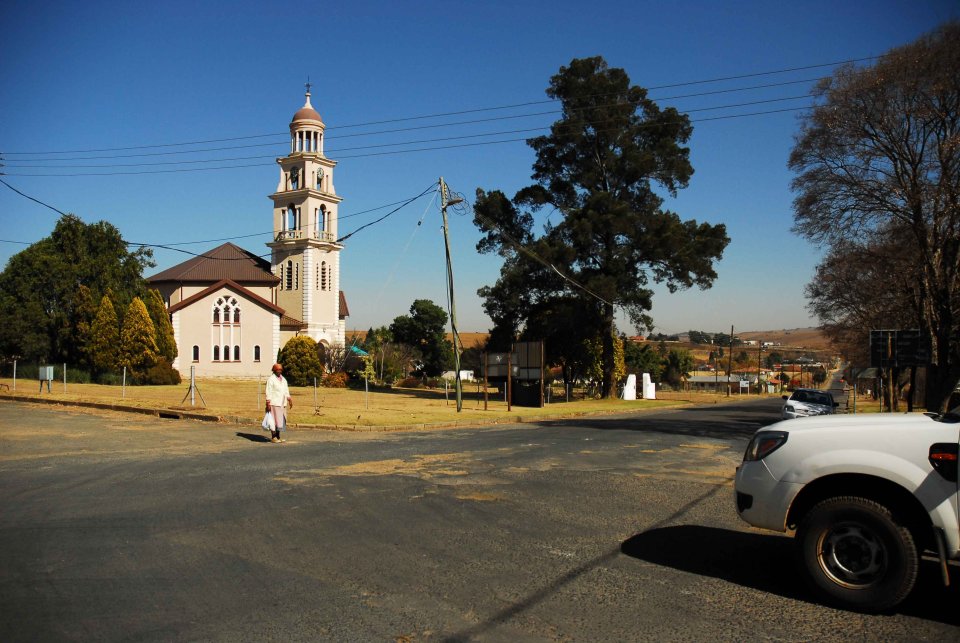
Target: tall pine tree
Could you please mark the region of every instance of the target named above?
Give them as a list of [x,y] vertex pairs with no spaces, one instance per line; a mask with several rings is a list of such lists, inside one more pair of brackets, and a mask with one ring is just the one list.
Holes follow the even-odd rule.
[[150,318],[154,325],[158,355],[171,364],[178,355],[178,351],[169,315],[162,297],[158,290],[150,289],[147,293],[146,304]]
[[118,351],[120,334],[119,323],[113,304],[108,296],[104,295],[101,299],[96,315],[91,325],[89,341],[87,347],[87,357],[94,372],[98,374],[116,369],[119,363],[119,355]]
[[139,297],[135,297],[127,308],[120,337],[120,364],[126,367],[135,375],[144,373],[158,362],[158,355],[155,329],[145,305]]

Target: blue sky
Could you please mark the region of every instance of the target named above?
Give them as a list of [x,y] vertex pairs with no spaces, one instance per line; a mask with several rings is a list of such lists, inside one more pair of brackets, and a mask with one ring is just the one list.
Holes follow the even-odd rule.
[[[286,153],[288,121],[303,102],[304,81],[313,82],[313,102],[327,125],[326,155],[339,161],[335,174],[342,235],[390,211],[370,209],[414,197],[442,177],[470,200],[478,187],[512,193],[529,184],[533,152],[522,142],[463,145],[536,136],[556,118],[554,105],[542,104],[380,124],[374,122],[543,101],[548,79],[573,58],[602,55],[612,67],[621,67],[660,104],[690,113],[695,129],[689,145],[695,173],[688,188],[665,206],[687,219],[726,224],[731,239],[712,289],[670,293],[658,287],[652,314],[658,331],[770,330],[814,325],[802,296],[820,252],[792,233],[790,178],[786,163],[800,111],[702,121],[719,116],[804,107],[812,79],[830,72],[824,67],[707,83],[697,82],[877,56],[959,16],[960,4],[946,0],[794,2],[423,2],[282,3],[270,2],[49,2],[6,0],[0,4],[0,146],[7,183],[24,193],[87,221],[108,220],[130,241],[160,244],[208,241],[178,247],[200,253],[227,238],[257,254],[266,254],[278,169],[273,159]],[[340,278],[350,306],[349,329],[387,324],[421,297],[445,306],[443,242],[438,204],[424,197],[345,242]],[[490,326],[475,290],[497,280],[498,258],[477,254],[472,216],[452,216],[450,226],[460,330],[481,332]],[[58,214],[0,185],[0,266],[26,245],[50,234]],[[158,248],[154,273],[186,259],[188,255]],[[238,139],[214,144],[146,148],[215,139]],[[740,90],[694,97],[684,95],[719,90]],[[774,102],[717,109],[758,100]],[[128,165],[175,161],[180,165]],[[177,151],[159,156],[120,156]]]

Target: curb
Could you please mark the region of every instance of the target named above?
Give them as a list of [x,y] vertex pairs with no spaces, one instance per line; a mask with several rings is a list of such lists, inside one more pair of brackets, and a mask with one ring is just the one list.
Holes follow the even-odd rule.
[[[543,422],[574,419],[580,417],[598,417],[606,415],[636,414],[657,410],[671,410],[691,404],[679,403],[671,406],[661,406],[654,409],[638,409],[630,411],[618,410],[587,412],[573,412],[565,414],[544,415],[532,417],[520,415],[490,419],[455,420],[443,422],[388,425],[322,424],[290,423],[287,427],[300,430],[320,430],[364,433],[362,432],[378,433],[412,431],[421,431],[433,429],[480,427],[504,424],[532,424]],[[71,406],[147,415],[163,419],[182,420],[190,420],[260,427],[259,422],[255,419],[239,416],[218,416],[180,410],[130,406],[122,404],[73,400],[62,400],[14,394],[0,395],[0,399],[16,402],[45,404],[53,406]]]
[[[222,417],[169,409],[161,409],[131,406],[120,404],[71,400],[48,399],[37,397],[18,395],[0,395],[0,400],[6,400],[18,402],[35,403],[51,405],[72,406],[141,414],[167,419],[184,419],[214,422],[220,422],[226,419]],[[249,421],[244,418],[244,422]]]

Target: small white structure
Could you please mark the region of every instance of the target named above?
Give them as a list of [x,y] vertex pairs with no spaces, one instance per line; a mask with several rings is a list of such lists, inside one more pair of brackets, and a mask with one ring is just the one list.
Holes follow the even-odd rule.
[[637,400],[637,392],[636,388],[637,380],[636,375],[630,373],[628,376],[623,390],[622,399],[627,400]]
[[651,377],[649,373],[644,373],[642,383],[642,393],[644,399],[656,399],[655,387],[655,383],[652,382]]

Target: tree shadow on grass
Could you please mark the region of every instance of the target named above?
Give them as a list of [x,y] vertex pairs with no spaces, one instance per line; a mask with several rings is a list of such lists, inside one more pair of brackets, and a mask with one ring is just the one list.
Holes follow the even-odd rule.
[[[820,603],[808,589],[794,563],[793,539],[783,535],[751,533],[691,525],[680,525],[653,529],[636,535],[623,542],[620,549],[623,554],[652,563],[695,574],[722,579],[735,584],[795,600]],[[951,568],[951,587],[943,587],[938,565],[932,560],[923,560],[916,586],[912,594],[891,612],[951,625],[960,625],[960,612],[955,608],[960,602],[960,568]]]

